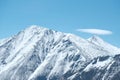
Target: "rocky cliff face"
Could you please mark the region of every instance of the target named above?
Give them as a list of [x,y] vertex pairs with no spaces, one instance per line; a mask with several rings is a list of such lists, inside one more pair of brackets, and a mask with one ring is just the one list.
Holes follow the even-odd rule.
[[6,39],[0,40],[0,80],[119,80],[120,78],[120,50],[104,41],[100,38],[96,36],[94,36],[88,39],[87,40],[72,34],[68,34],[41,27],[33,26],[30,27],[20,32],[16,35],[12,37]]

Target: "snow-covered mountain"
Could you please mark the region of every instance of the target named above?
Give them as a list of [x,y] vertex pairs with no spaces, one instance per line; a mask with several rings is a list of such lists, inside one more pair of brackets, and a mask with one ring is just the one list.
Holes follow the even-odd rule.
[[97,36],[94,36],[88,39],[84,39],[78,36],[72,34],[60,32],[45,28],[42,27],[32,26],[28,28],[9,38],[0,40],[0,80],[120,80],[120,49],[107,43]]

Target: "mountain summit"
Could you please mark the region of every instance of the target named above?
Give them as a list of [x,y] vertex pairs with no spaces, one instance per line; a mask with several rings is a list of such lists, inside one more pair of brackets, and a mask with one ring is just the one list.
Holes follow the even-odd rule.
[[40,27],[34,25],[20,32],[12,37],[6,39],[0,40],[0,80],[119,80],[120,78],[120,49],[107,43],[97,36],[94,36],[88,39],[85,39],[80,37],[73,34],[64,33],[46,28]]

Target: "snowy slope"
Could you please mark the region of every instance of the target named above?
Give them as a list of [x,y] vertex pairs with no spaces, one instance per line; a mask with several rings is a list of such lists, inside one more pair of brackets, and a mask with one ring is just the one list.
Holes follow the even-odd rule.
[[114,53],[120,53],[120,51],[117,47],[113,46],[110,44],[104,41],[99,37],[98,36],[94,36],[90,38],[87,40],[94,44],[99,46],[100,47],[104,48],[105,50],[110,51],[108,52],[112,54],[111,55]]
[[[0,40],[0,80],[62,80],[60,79],[67,80],[81,80],[88,80],[84,78],[87,71],[88,72],[92,70],[90,69],[98,69],[95,71],[104,70],[108,70],[112,67],[110,65],[114,64],[115,62],[120,60],[115,60],[115,56],[120,54],[120,50],[118,48],[111,45],[104,41],[100,38],[98,36],[94,36],[88,39],[88,40],[72,34],[64,33],[45,28],[36,26],[34,25],[20,32],[16,35],[7,39]],[[110,74],[104,73],[106,76],[101,76],[101,80],[107,80],[105,77]],[[119,64],[116,68],[119,69],[117,73],[119,72],[120,68]],[[94,80],[94,79],[91,78],[91,80]],[[97,76],[96,78],[95,80],[97,80]]]

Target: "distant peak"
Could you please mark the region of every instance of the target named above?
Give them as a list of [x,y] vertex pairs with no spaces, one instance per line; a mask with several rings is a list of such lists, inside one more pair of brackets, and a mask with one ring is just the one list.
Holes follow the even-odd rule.
[[95,35],[91,37],[93,40],[102,40],[102,38],[98,37],[100,36]]
[[93,36],[88,39],[88,40],[92,42],[100,42],[98,43],[103,42],[103,39],[96,35]]

